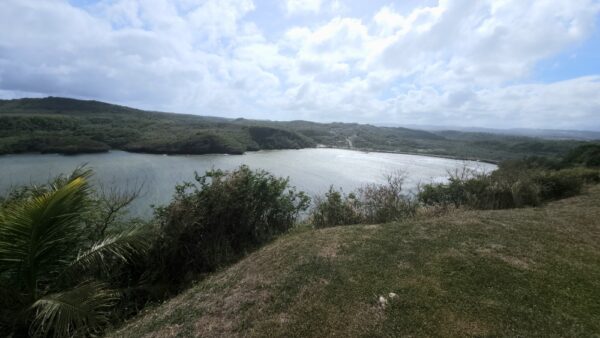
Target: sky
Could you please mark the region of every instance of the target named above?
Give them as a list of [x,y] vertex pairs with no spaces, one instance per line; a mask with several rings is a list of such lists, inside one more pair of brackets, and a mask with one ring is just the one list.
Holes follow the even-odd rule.
[[0,0],[0,98],[59,96],[97,100],[151,110],[251,119],[333,121],[380,124],[435,125],[496,128],[600,129],[600,0],[407,0],[401,1],[359,0]]

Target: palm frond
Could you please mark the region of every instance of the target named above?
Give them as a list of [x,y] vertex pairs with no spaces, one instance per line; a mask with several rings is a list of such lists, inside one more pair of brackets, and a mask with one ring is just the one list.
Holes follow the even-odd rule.
[[0,270],[13,277],[17,277],[31,289],[35,288],[38,278],[49,272],[57,271],[60,266],[64,266],[75,254],[80,234],[79,219],[81,212],[86,208],[86,200],[89,193],[89,187],[85,176],[77,176],[68,182],[52,190],[6,207],[2,212],[0,219]]
[[108,271],[115,259],[125,263],[133,261],[135,258],[148,252],[150,248],[150,242],[148,234],[138,229],[133,229],[122,233],[108,237],[92,245],[89,249],[79,253],[78,255],[64,271],[61,275],[62,277],[69,276],[82,271],[91,271],[95,270]]
[[68,337],[76,334],[81,335],[96,331],[109,321],[110,309],[115,305],[119,298],[119,294],[115,291],[110,289],[104,282],[90,281],[79,285],[73,289],[48,295],[37,300],[30,309],[34,314],[34,319],[30,329],[31,336],[41,336]]

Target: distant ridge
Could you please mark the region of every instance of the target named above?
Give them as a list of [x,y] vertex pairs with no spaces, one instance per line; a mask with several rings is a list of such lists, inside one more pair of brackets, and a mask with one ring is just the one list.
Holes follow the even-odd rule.
[[[406,125],[397,125],[409,128],[427,131],[440,131],[451,130],[467,132],[485,133],[507,135],[546,138],[544,139],[575,140],[600,140],[600,131],[584,130],[573,130],[551,129],[519,128],[498,129],[496,128],[470,127],[451,126],[421,125],[408,124]],[[385,124],[381,124],[381,126],[386,126]]]
[[58,97],[0,100],[0,154],[35,152],[73,154],[111,151],[115,149],[134,152],[169,154],[207,154],[220,153],[235,154],[264,149],[295,149],[321,146],[369,151],[397,152],[491,161],[535,155],[540,156],[559,156],[583,143],[576,141],[544,140],[540,138],[474,132],[413,129],[395,126],[378,126],[354,123],[319,123],[299,120],[293,121],[271,121],[240,118],[234,119],[218,117],[148,111],[92,100],[82,100]]

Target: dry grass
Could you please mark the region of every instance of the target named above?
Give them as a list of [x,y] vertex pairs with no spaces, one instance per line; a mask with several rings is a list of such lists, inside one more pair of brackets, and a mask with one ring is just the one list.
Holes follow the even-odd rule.
[[[552,203],[546,207],[495,211],[454,211],[437,216],[394,224],[338,227],[320,230],[299,231],[284,236],[229,268],[210,277],[159,307],[151,309],[109,336],[116,337],[216,337],[437,336],[591,336],[600,334],[600,187],[595,187],[584,195]],[[387,306],[379,306],[378,297],[384,295]],[[397,295],[394,299],[388,296],[391,291]]]

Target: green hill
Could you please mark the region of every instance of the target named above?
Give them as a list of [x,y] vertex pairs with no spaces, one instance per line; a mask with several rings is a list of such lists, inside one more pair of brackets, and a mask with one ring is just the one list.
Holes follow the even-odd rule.
[[87,101],[64,98],[50,97],[39,99],[0,100],[0,154],[35,152],[76,154],[80,153],[103,152],[115,149],[136,152],[176,154],[196,154],[219,153],[239,154],[248,151],[264,149],[294,149],[320,146],[413,153],[495,161],[532,155],[558,157],[584,142],[580,141],[559,141],[513,136],[446,131],[432,132],[395,127],[381,127],[352,123],[317,123],[305,121],[293,121],[285,122],[258,120],[236,119],[146,111],[95,101]]
[[405,222],[379,225],[344,226],[319,230],[300,229],[280,238],[232,266],[205,279],[173,299],[146,311],[108,336],[113,337],[170,337],[179,336],[226,337],[247,336],[260,337],[387,336],[594,336],[600,334],[600,280],[600,188],[596,186],[583,195],[551,203],[545,207],[489,211],[457,211],[437,217],[426,216]]

